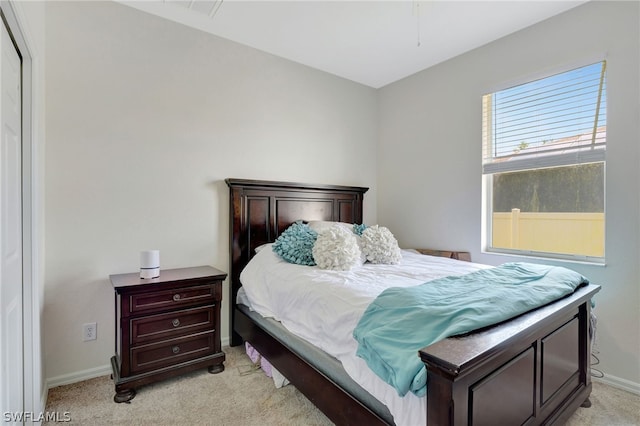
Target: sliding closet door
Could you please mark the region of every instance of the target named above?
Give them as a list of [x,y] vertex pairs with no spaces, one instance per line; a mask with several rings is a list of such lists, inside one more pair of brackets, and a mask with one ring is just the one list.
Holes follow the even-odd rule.
[[22,423],[20,418],[14,418],[24,411],[23,320],[22,198],[22,164],[21,97],[21,61],[6,28],[2,22],[0,33],[0,224],[0,363],[0,411],[3,415],[1,422],[7,420],[6,413],[10,413],[10,423]]

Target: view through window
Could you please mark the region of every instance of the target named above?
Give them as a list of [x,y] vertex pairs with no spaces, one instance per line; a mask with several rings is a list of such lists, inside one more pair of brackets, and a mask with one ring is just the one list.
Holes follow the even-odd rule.
[[484,195],[487,208],[486,235],[488,250],[539,255],[597,258],[604,259],[605,220],[606,86],[606,61],[597,63],[483,96],[483,153]]

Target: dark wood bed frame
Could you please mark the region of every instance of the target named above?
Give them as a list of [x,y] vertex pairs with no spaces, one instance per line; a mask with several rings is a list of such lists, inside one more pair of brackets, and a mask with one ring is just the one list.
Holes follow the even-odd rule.
[[[577,289],[572,295],[498,325],[463,336],[449,338],[422,349],[418,353],[427,368],[427,421],[428,425],[516,425],[563,424],[580,405],[588,406],[591,389],[590,370],[590,300],[601,287],[590,284]],[[323,220],[362,223],[362,200],[368,188],[327,185],[310,185],[298,183],[226,179],[230,192],[230,272],[231,288],[230,303],[231,345],[238,345],[247,340],[307,397],[334,422],[340,425],[383,424],[388,423],[353,395],[341,388],[317,369],[256,324],[236,307],[236,296],[241,284],[239,278],[241,271],[253,255],[255,247],[275,240],[295,220]]]

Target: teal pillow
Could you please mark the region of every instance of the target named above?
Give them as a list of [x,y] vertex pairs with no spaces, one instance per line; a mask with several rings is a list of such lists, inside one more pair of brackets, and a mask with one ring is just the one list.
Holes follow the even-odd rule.
[[353,227],[353,232],[357,235],[362,236],[363,231],[367,228],[367,225],[363,224],[354,224]]
[[273,251],[286,261],[295,264],[312,266],[316,265],[313,256],[312,250],[318,235],[317,232],[311,229],[308,224],[305,224],[299,221],[294,223],[285,230],[276,240],[272,246]]

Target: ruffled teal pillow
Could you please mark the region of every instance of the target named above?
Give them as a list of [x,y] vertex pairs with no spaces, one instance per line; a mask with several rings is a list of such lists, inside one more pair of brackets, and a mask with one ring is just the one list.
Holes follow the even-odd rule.
[[355,234],[359,236],[362,236],[363,231],[367,228],[367,225],[363,224],[354,224],[352,229]]
[[285,230],[276,240],[272,246],[273,251],[286,261],[295,264],[312,266],[316,265],[314,260],[312,251],[318,234],[307,225],[299,221],[294,223]]

